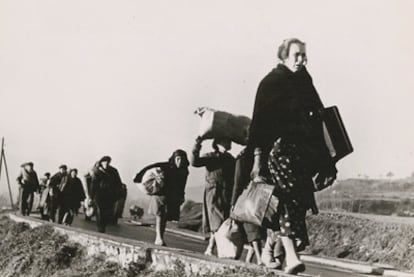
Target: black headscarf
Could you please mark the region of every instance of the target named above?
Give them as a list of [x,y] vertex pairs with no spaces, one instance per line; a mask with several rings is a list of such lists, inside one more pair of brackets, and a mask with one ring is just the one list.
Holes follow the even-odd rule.
[[[133,181],[136,183],[140,183],[146,171],[153,168],[158,167],[162,168],[164,171],[169,173],[173,171],[175,171],[181,175],[183,175],[187,176],[189,173],[188,169],[189,163],[188,159],[187,154],[184,150],[178,149],[174,151],[170,157],[167,162],[161,162],[152,164],[147,166],[140,171],[135,177]],[[181,169],[177,168],[175,162],[175,158],[178,156],[182,158],[183,166]]]

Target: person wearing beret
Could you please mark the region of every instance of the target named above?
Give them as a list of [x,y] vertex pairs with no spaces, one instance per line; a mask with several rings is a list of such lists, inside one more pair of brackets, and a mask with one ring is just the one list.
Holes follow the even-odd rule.
[[17,182],[21,188],[19,188],[20,196],[19,194],[20,211],[23,216],[27,216],[30,215],[33,203],[34,192],[39,189],[39,182],[37,174],[34,170],[34,165],[32,162],[28,162],[21,165],[21,172],[17,178]]

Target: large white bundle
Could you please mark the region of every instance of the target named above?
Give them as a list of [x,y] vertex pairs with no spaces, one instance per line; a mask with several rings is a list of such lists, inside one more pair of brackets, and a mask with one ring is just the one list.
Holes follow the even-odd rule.
[[226,258],[237,259],[241,256],[243,249],[244,241],[242,233],[238,224],[234,220],[230,219],[226,219],[214,235],[215,237],[217,248],[217,254],[219,258]]
[[161,168],[157,167],[149,169],[145,172],[142,178],[141,182],[136,184],[139,190],[149,195],[155,195],[159,193],[163,188],[164,186],[164,174]]
[[199,115],[201,118],[199,134],[203,139],[224,138],[232,139],[232,141],[242,145],[246,145],[248,136],[249,128],[251,121],[249,117],[243,116],[233,115],[233,114],[221,111],[217,111],[209,108],[199,108],[195,113]]

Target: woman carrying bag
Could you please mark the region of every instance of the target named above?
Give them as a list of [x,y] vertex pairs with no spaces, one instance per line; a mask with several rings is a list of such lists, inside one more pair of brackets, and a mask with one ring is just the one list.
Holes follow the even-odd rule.
[[162,186],[157,188],[157,190],[150,194],[151,196],[148,213],[155,216],[156,220],[156,238],[154,243],[157,245],[166,246],[164,239],[164,235],[167,221],[178,221],[180,216],[180,206],[184,203],[185,197],[185,187],[189,173],[188,168],[189,164],[186,152],[183,150],[177,149],[171,156],[167,162],[156,163],[146,167],[139,172],[134,179],[134,183],[141,183],[146,172],[156,168],[158,173],[162,178]]
[[[279,232],[286,255],[286,272],[296,274],[305,270],[305,266],[299,259],[297,251],[309,244],[305,219],[306,212],[310,209],[315,210],[313,177],[317,174],[319,179],[323,179],[327,182],[333,182],[336,177],[336,170],[335,165],[324,142],[322,124],[320,112],[324,107],[313,85],[312,79],[305,66],[307,62],[305,43],[294,38],[285,40],[279,48],[278,52],[279,64],[260,82],[257,93],[248,143],[248,147],[252,160],[251,179],[265,179],[275,184],[274,194],[279,200],[275,221],[271,229]],[[301,241],[300,245],[296,245],[295,241]]]

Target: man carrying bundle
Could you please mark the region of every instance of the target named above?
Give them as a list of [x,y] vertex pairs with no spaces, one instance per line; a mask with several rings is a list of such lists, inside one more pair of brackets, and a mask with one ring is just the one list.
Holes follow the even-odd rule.
[[37,174],[34,170],[34,165],[32,162],[28,162],[21,165],[21,172],[17,179],[17,181],[20,187],[20,196],[19,200],[20,204],[20,211],[23,216],[29,215],[31,211],[33,203],[34,192],[38,190],[39,186],[39,183]]

